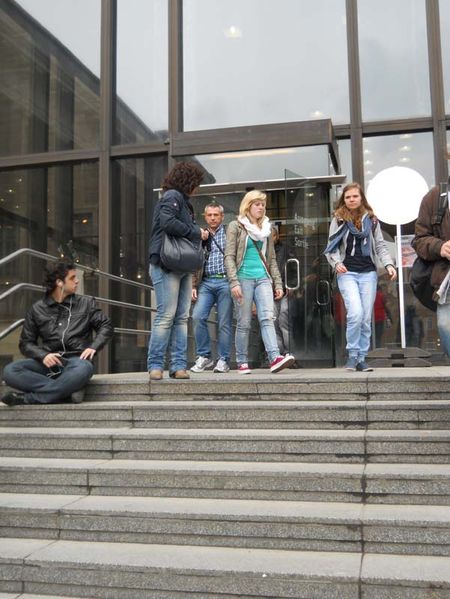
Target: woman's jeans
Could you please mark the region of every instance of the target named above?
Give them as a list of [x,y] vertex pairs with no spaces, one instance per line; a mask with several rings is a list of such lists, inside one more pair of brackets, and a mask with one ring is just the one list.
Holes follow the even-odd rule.
[[347,321],[346,336],[347,343],[346,348],[349,356],[356,357],[361,361],[365,359],[370,347],[372,312],[376,294],[377,278],[377,273],[374,271],[362,273],[349,272],[337,275],[337,283],[345,305]]
[[93,363],[88,360],[82,360],[77,356],[64,358],[62,368],[58,366],[47,368],[40,360],[32,359],[18,360],[9,364],[4,368],[3,377],[8,385],[25,393],[25,402],[31,404],[47,404],[56,402],[63,399],[70,398],[71,394],[85,387],[93,373]]
[[166,351],[169,345],[170,356],[169,371],[173,372],[186,369],[187,363],[187,336],[189,312],[191,303],[192,281],[192,274],[167,272],[157,265],[150,265],[150,274],[156,295],[157,313],[152,328],[148,351],[147,367],[149,371],[158,369],[163,371]]
[[440,339],[444,349],[447,355],[450,356],[450,294],[447,294],[446,301],[444,304],[437,304],[437,322]]
[[252,305],[255,303],[263,341],[268,357],[270,363],[280,354],[277,341],[274,323],[274,305],[273,290],[271,282],[268,278],[262,278],[260,279],[240,279],[239,281],[243,296],[240,303],[235,299],[235,303],[237,322],[235,339],[236,353],[236,358],[239,365],[248,362],[248,345],[252,314]]

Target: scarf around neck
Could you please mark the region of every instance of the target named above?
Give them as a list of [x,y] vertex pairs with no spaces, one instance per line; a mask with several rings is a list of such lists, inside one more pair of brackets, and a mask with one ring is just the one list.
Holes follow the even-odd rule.
[[256,241],[265,241],[271,233],[271,228],[270,221],[266,215],[263,220],[261,229],[258,225],[254,224],[249,221],[248,217],[238,217],[238,221],[244,226],[249,237]]
[[330,237],[329,242],[324,252],[324,254],[332,253],[339,245],[344,236],[348,232],[354,236],[352,255],[354,255],[356,238],[361,239],[361,250],[363,256],[370,256],[370,249],[369,238],[372,227],[372,219],[366,214],[363,218],[361,232],[356,228],[352,221],[344,221],[332,237]]

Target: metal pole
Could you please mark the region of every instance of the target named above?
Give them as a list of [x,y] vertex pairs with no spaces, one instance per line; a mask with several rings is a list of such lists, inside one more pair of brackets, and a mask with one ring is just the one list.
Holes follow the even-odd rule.
[[405,323],[404,295],[403,278],[402,257],[401,234],[401,225],[397,223],[396,227],[397,235],[397,257],[398,279],[399,290],[398,294],[399,298],[399,314],[400,322],[401,344],[401,348],[406,348]]

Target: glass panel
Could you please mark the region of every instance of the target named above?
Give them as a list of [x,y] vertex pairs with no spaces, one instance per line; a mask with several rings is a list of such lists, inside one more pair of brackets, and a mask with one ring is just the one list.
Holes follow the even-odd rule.
[[450,27],[450,3],[446,0],[440,0],[439,4],[440,22],[441,45],[442,51],[443,74],[444,82],[445,104],[445,110],[446,114],[450,114],[450,38],[448,34]]
[[283,173],[286,164],[299,169],[307,176],[323,176],[329,174],[328,148],[324,145],[298,148],[280,148],[272,150],[258,150],[243,152],[234,152],[196,156],[195,160],[203,166],[209,175],[208,180],[204,183],[220,183],[248,181],[262,181],[272,179],[280,179],[280,173]]
[[415,170],[423,176],[430,187],[434,184],[434,160],[432,140],[432,133],[403,133],[405,134],[371,137],[366,137],[363,141],[365,181],[366,187],[370,182],[371,178],[383,169],[395,166],[404,166]]
[[22,0],[16,3],[2,3],[0,9],[0,54],[2,58],[0,65],[1,88],[0,101],[0,155],[7,155],[98,146],[99,117],[100,0]]
[[323,253],[326,246],[328,235],[330,195],[328,184],[314,184],[307,181],[302,183],[297,174],[286,170],[285,211],[284,219],[280,223],[280,237],[287,249],[286,284],[288,288],[288,313],[290,329],[290,351],[296,358],[298,363],[305,367],[332,367],[334,363],[334,323],[332,315],[332,300],[331,271]]
[[351,154],[351,144],[350,140],[339,140],[338,143],[340,161],[341,169],[341,174],[346,176],[346,182],[350,182],[353,181],[352,161]]
[[[31,248],[55,256],[67,257],[81,264],[96,268],[98,264],[98,165],[93,163],[4,171],[0,172],[0,252],[3,257],[21,248]],[[0,268],[0,293],[16,284],[25,282],[42,285],[44,260],[24,256]],[[25,291],[14,295],[2,303],[0,329],[23,317],[32,302],[40,297],[40,292]],[[93,295],[97,295],[97,278],[81,274],[79,292]],[[7,338],[13,355],[18,356],[17,337]]]
[[156,139],[166,139],[168,135],[168,13],[166,0],[119,0],[117,4],[117,60],[116,83],[117,88],[116,105],[116,120],[115,143],[122,144],[147,142]]
[[[149,285],[149,279],[147,270],[148,260],[148,250],[154,206],[159,196],[153,190],[159,187],[167,168],[167,156],[158,156],[150,158],[126,159],[113,161],[113,201],[115,208],[113,235],[118,241],[113,248],[113,273],[122,277]],[[146,370],[146,362],[148,339],[148,333],[129,332],[116,335],[112,349],[112,367],[114,372],[125,372]],[[112,308],[112,315],[115,326],[136,331],[149,331],[151,327],[151,316],[149,312],[132,308]],[[125,284],[113,284],[111,290],[112,299],[144,306],[151,306],[150,292]]]
[[183,0],[184,82],[184,115],[185,129],[190,130],[295,121],[329,117],[336,123],[349,122],[345,0],[314,0],[285,0],[281,3],[265,0]]
[[427,116],[431,115],[428,64],[425,2],[421,0],[377,0],[358,0],[358,20],[363,120],[372,120],[402,118],[416,116]]

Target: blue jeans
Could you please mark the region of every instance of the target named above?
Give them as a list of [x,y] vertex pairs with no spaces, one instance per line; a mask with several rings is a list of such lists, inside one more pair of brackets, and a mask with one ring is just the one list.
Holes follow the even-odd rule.
[[[63,360],[65,365],[61,368],[57,366],[49,369],[40,360],[30,359],[18,360],[7,365],[3,372],[3,378],[8,385],[25,393],[25,402],[32,404],[46,404],[53,403],[66,398],[70,398],[71,394],[85,387],[93,373],[93,364],[88,360],[81,360],[77,355]],[[48,377],[53,373],[57,374],[53,377]]]
[[362,273],[350,272],[337,275],[337,283],[345,305],[347,318],[346,338],[347,342],[346,348],[349,356],[355,356],[361,361],[365,359],[370,347],[372,312],[376,294],[377,278],[377,273],[374,271]]
[[447,300],[445,304],[437,304],[437,324],[441,342],[447,355],[450,356],[450,296],[447,294]]
[[274,323],[274,304],[273,291],[271,281],[267,278],[259,279],[240,279],[239,281],[243,296],[241,303],[235,302],[237,321],[235,340],[236,350],[236,357],[238,364],[248,363],[248,345],[252,314],[252,304],[255,303],[263,341],[268,358],[270,363],[280,354],[277,341]]
[[203,357],[211,357],[211,342],[207,323],[212,307],[216,304],[217,312],[218,338],[217,348],[218,350],[218,358],[228,362],[230,358],[232,339],[232,325],[233,303],[227,278],[211,278],[205,277],[199,285],[198,294],[198,298],[195,304],[192,315],[197,355]]
[[152,328],[148,351],[147,367],[149,371],[155,369],[163,370],[166,351],[169,346],[170,355],[169,372],[186,369],[187,363],[187,329],[189,313],[191,303],[192,277],[191,273],[179,273],[167,272],[157,265],[150,265],[150,273],[156,296],[157,312]]

